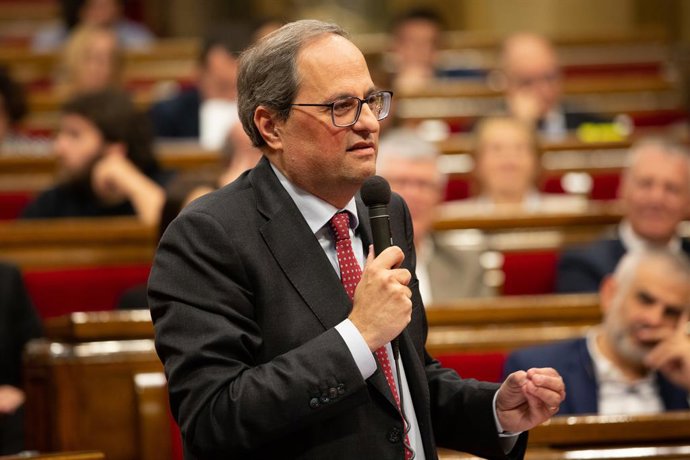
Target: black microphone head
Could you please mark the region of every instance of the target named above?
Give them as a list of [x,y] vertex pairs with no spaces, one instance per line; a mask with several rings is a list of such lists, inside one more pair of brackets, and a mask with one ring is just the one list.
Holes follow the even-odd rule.
[[374,175],[365,180],[360,190],[360,194],[363,201],[367,207],[387,205],[390,201],[391,195],[391,191],[389,183],[381,176]]

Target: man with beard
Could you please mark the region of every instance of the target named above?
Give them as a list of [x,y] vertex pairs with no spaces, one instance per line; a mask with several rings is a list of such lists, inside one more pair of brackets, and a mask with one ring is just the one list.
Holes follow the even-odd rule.
[[685,147],[663,138],[646,138],[637,142],[630,150],[626,168],[623,172],[619,195],[624,208],[624,218],[614,235],[609,235],[587,246],[567,251],[559,259],[556,288],[557,292],[597,292],[604,277],[610,274],[625,253],[636,249],[655,248],[668,248],[672,252],[690,254],[690,242],[679,235],[679,225],[686,217],[690,208],[690,157]]
[[136,215],[143,223],[155,225],[158,221],[165,194],[161,185],[168,177],[159,168],[153,152],[152,138],[147,119],[136,111],[129,97],[124,93],[114,90],[105,90],[80,96],[66,103],[63,108],[59,131],[54,142],[54,150],[59,167],[59,179],[57,185],[41,193],[23,212],[23,218],[94,217],[124,215]]
[[517,351],[510,355],[505,366],[505,376],[514,370],[535,366],[552,366],[562,375],[567,389],[566,399],[560,406],[559,415],[588,413],[609,414],[637,414],[688,409],[688,392],[690,388],[690,339],[687,333],[690,301],[690,262],[685,255],[665,248],[634,251],[623,258],[612,276],[606,278],[600,290],[600,302],[604,316],[603,323],[589,332],[586,337]]

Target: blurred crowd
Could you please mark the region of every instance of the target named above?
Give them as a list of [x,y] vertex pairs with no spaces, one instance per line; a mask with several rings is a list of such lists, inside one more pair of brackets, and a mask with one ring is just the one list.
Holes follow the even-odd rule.
[[[158,39],[146,26],[126,18],[121,0],[63,1],[62,19],[36,32],[30,48],[36,53],[53,53],[57,56],[48,91],[60,101],[59,122],[50,136],[52,153],[58,170],[54,184],[34,195],[19,219],[79,217],[132,216],[162,232],[182,208],[196,198],[228,184],[253,167],[263,155],[242,128],[237,115],[237,66],[242,51],[283,24],[280,18],[261,19],[254,24],[226,23],[210,29],[201,42],[192,81],[161,93],[143,111],[125,77],[126,54],[154,51]],[[622,170],[618,195],[624,213],[621,224],[588,245],[565,249],[560,256],[553,293],[600,292],[604,322],[584,339],[555,350],[533,350],[514,356],[507,367],[564,366],[562,356],[586,356],[575,364],[591,371],[592,382],[607,382],[600,392],[590,384],[584,406],[566,405],[567,411],[614,413],[632,407],[635,413],[685,407],[690,386],[690,342],[680,330],[688,320],[690,273],[690,244],[681,230],[690,206],[690,157],[684,141],[665,133],[635,137]],[[541,182],[543,144],[567,140],[583,124],[612,124],[612,114],[591,113],[564,100],[564,75],[557,49],[548,38],[531,32],[520,32],[505,38],[496,53],[498,66],[491,75],[502,90],[502,110],[483,114],[463,134],[470,142],[469,194],[458,205],[467,215],[527,214],[583,210],[589,203],[586,194],[546,193]],[[426,304],[449,302],[459,298],[497,296],[501,290],[491,281],[480,248],[455,246],[434,225],[453,177],[444,166],[442,150],[426,124],[397,117],[395,94],[392,114],[382,127],[377,171],[407,203],[413,220],[419,285]],[[397,94],[421,92],[434,84],[451,81],[458,74],[439,64],[445,30],[443,18],[431,9],[417,8],[398,15],[388,28],[389,43],[382,59],[370,68],[376,84]],[[0,273],[0,299],[22,299],[0,305],[2,309],[22,309],[0,324],[20,324],[21,334],[0,334],[3,360],[10,356],[0,372],[0,414],[20,413],[22,398],[18,355],[26,341],[41,334],[39,323],[16,270],[9,266]],[[19,150],[18,146],[31,144],[34,134],[26,124],[29,92],[7,67],[0,70],[0,157]],[[163,144],[190,142],[205,150],[217,152],[217,165],[207,170],[181,172],[163,168],[158,151]],[[122,297],[121,308],[146,308],[145,287],[139,285]],[[10,419],[2,415],[0,453],[16,452],[21,446],[11,441]]]

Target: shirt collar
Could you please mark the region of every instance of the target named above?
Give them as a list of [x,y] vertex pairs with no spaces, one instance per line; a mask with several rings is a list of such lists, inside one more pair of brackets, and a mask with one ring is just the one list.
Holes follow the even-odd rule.
[[350,226],[353,230],[357,229],[359,223],[355,198],[353,197],[343,209],[338,209],[325,201],[303,190],[292,183],[270,162],[271,167],[276,175],[280,183],[285,189],[293,200],[312,231],[315,234],[328,223],[335,214],[340,211],[345,210],[350,213]]
[[[626,250],[630,251],[650,248],[654,246],[635,233],[630,223],[626,218],[619,224],[619,235]],[[668,249],[676,253],[680,253],[682,249],[681,239],[678,235],[674,235],[667,245]]]
[[600,327],[594,327],[588,331],[586,339],[587,349],[593,362],[596,376],[599,383],[605,382],[623,384],[629,385],[634,384],[644,384],[654,381],[654,371],[649,371],[646,376],[634,382],[630,382],[626,379],[621,370],[616,367],[611,361],[602,354],[597,343],[597,338],[602,332]]

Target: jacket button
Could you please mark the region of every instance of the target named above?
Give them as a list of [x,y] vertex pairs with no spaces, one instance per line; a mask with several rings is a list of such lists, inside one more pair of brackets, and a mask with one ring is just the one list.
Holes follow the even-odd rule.
[[391,430],[388,434],[388,438],[389,442],[393,443],[397,443],[401,441],[401,431],[399,428],[395,427],[391,429]]
[[316,409],[320,407],[320,403],[318,398],[312,398],[309,403],[309,404],[312,409]]
[[337,391],[339,395],[343,395],[345,392],[345,385],[343,384],[339,384],[337,387]]
[[326,404],[329,403],[330,399],[329,398],[326,394],[324,394],[320,396],[320,401],[322,404]]
[[339,393],[338,392],[336,388],[330,388],[328,391],[328,396],[332,399],[333,399],[337,398]]

